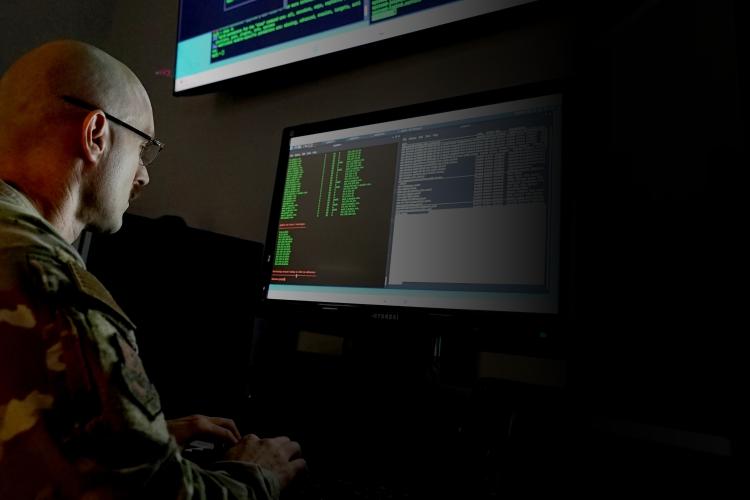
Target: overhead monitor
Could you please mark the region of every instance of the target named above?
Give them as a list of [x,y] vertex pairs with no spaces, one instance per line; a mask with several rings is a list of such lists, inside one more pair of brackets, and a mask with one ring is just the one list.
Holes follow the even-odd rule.
[[284,132],[264,258],[265,269],[264,296],[268,303],[290,307],[304,304],[322,309],[357,309],[386,318],[408,310],[440,315],[448,313],[512,313],[555,316],[560,310],[560,287],[562,94],[557,86],[542,85],[462,97],[288,128]]
[[198,91],[211,84],[361,46],[457,21],[484,15],[535,1],[531,0],[181,0],[179,9],[174,88],[176,94]]

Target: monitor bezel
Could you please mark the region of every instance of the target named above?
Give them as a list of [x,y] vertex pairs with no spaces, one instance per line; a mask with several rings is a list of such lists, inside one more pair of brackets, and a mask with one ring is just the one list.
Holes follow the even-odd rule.
[[500,325],[515,332],[505,334],[506,340],[514,335],[517,340],[539,337],[547,344],[557,343],[561,323],[568,310],[565,290],[568,278],[566,270],[567,256],[565,252],[566,229],[564,182],[564,144],[561,142],[560,195],[560,236],[559,247],[560,275],[558,280],[557,313],[539,313],[508,311],[486,311],[337,303],[272,299],[267,296],[272,272],[288,159],[289,143],[293,137],[418,116],[529,98],[556,95],[561,95],[561,124],[564,120],[565,83],[561,80],[551,80],[430,101],[316,122],[286,127],[282,133],[278,163],[262,265],[260,298],[263,311],[268,314],[276,314],[303,316],[311,323],[321,322],[329,325],[333,322],[345,325],[355,322],[380,324],[384,323],[417,324],[449,329],[458,324],[481,333]]
[[299,74],[307,74],[310,81],[347,69],[352,69],[392,59],[394,50],[406,55],[433,50],[438,47],[452,45],[458,39],[468,39],[484,33],[494,33],[527,17],[538,17],[549,11],[557,8],[556,3],[545,0],[531,0],[525,3],[470,17],[339,50],[215,81],[182,90],[176,90],[177,46],[180,41],[180,30],[179,21],[181,17],[182,1],[178,0],[177,10],[178,20],[175,32],[175,51],[173,61],[173,79],[171,91],[174,97],[183,97],[203,95],[218,92],[256,93],[268,88],[276,89],[292,84],[287,82],[299,82]]

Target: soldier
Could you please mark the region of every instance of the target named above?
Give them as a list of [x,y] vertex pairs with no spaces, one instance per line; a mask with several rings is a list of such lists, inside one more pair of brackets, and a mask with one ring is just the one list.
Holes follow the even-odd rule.
[[[284,437],[263,440],[252,434],[242,438],[231,420],[195,416],[166,422],[157,393],[145,373],[138,354],[133,325],[98,280],[87,272],[83,262],[71,244],[86,226],[110,233],[118,230],[130,201],[150,182],[146,168],[164,146],[153,137],[153,115],[148,95],[139,80],[127,67],[99,49],[79,42],[59,41],[43,45],[20,58],[0,79],[0,499],[52,498],[277,498],[280,492],[305,465],[298,444]],[[203,468],[181,456],[179,445],[205,434],[233,443],[222,460]]]

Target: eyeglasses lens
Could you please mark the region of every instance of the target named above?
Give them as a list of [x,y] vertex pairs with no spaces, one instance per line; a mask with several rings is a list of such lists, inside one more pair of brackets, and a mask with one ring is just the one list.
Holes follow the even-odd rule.
[[144,166],[147,166],[153,162],[157,157],[162,149],[160,145],[152,142],[148,142],[142,147],[140,157],[142,162]]

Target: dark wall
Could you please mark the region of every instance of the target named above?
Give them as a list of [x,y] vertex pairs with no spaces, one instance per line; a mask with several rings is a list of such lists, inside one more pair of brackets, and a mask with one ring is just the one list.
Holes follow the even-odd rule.
[[69,38],[80,39],[96,45],[102,45],[111,33],[117,0],[76,0],[69,2],[29,2],[21,0],[6,0],[0,6],[0,28],[3,34],[2,50],[0,52],[0,74],[18,57],[29,50],[47,41],[60,38]]
[[582,390],[584,404],[594,412],[724,435],[742,433],[738,413],[739,369],[736,326],[741,308],[732,290],[737,278],[741,232],[738,174],[742,169],[747,129],[742,115],[747,103],[739,81],[742,68],[737,39],[741,24],[732,2],[662,2],[624,2],[595,6],[581,21],[574,58],[580,107],[575,120],[574,161],[568,192],[574,194],[574,258],[572,272],[574,307],[573,383]]

